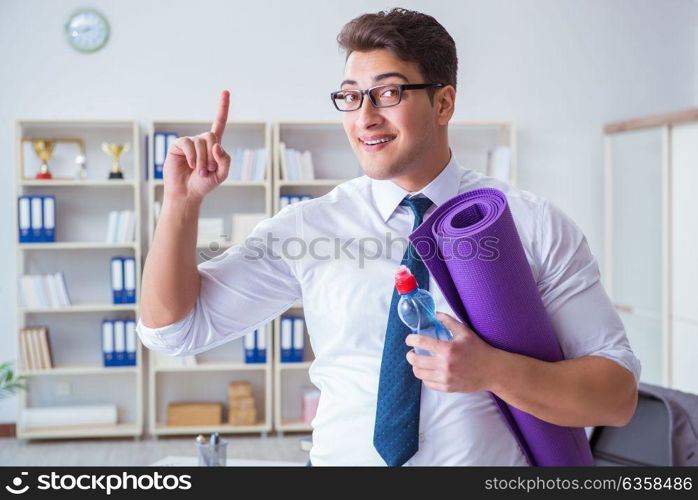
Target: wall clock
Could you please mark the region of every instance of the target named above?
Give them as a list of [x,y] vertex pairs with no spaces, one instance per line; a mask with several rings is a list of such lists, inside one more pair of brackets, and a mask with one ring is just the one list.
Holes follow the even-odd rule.
[[65,31],[69,44],[78,51],[87,53],[96,51],[103,47],[107,41],[109,36],[109,25],[105,17],[95,10],[91,9],[82,9],[72,14],[65,26]]

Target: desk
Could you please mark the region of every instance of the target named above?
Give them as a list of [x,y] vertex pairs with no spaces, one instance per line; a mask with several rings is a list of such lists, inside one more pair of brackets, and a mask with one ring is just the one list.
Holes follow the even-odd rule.
[[[251,466],[256,467],[274,466],[295,467],[303,467],[307,464],[304,462],[294,462],[276,461],[245,459],[238,459],[228,458],[226,461],[226,466],[239,467]],[[196,456],[168,456],[150,465],[152,466],[163,467],[171,466],[176,467],[196,467],[198,463]]]

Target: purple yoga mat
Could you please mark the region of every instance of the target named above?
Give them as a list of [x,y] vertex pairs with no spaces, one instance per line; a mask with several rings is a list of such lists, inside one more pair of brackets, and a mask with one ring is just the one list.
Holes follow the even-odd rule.
[[[484,188],[456,195],[437,209],[408,237],[441,289],[454,313],[490,344],[500,349],[547,361],[563,360],[563,353],[546,312],[530,268],[504,193],[496,189]],[[594,466],[591,452],[584,428],[558,426],[545,422],[508,404],[496,396],[491,394],[530,464],[534,466]]]

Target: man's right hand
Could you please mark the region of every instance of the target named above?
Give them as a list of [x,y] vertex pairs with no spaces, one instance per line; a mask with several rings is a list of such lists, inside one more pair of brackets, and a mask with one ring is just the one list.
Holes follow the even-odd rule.
[[164,194],[165,198],[185,199],[199,203],[210,192],[227,178],[231,161],[230,155],[222,149],[221,142],[227,121],[230,93],[226,90],[221,93],[217,115],[210,131],[196,136],[177,138],[169,149],[164,166]]

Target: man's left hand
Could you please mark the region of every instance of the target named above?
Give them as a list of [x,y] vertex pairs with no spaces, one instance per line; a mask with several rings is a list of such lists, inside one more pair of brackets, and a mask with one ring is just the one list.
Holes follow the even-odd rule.
[[491,390],[497,368],[498,349],[488,344],[473,331],[458,320],[443,312],[437,312],[437,319],[454,335],[451,342],[438,340],[418,334],[411,334],[406,337],[406,345],[432,352],[433,356],[420,355],[411,349],[407,354],[407,360],[412,365],[414,374],[417,378],[421,379],[426,387],[443,392],[471,393],[483,390]]

